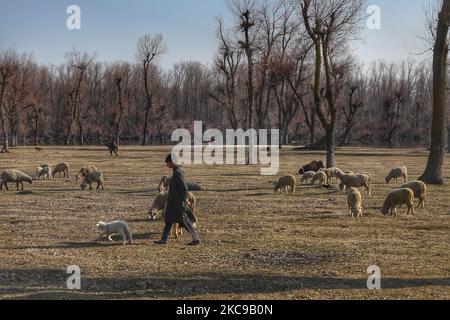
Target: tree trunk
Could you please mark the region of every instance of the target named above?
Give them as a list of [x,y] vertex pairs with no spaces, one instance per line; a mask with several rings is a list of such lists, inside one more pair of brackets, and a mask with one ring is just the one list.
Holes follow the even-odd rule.
[[327,168],[330,168],[335,167],[335,143],[334,130],[327,130],[326,136],[327,154]]
[[450,125],[447,129],[448,138],[447,141],[448,145],[447,150],[449,154],[450,152]]
[[448,36],[450,13],[450,0],[444,0],[441,10],[439,14],[438,24],[436,32],[436,38],[433,55],[433,114],[430,155],[424,174],[418,179],[426,183],[442,185],[444,183],[443,174],[443,167],[445,159],[446,139],[447,139],[446,126],[447,90],[447,68],[448,46],[447,40]]

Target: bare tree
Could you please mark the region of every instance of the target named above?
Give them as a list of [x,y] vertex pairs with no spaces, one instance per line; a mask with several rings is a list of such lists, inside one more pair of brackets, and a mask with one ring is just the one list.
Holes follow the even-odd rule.
[[144,122],[143,131],[142,135],[143,135],[142,145],[146,145],[149,127],[149,117],[151,110],[153,106],[153,95],[151,91],[149,77],[149,71],[151,66],[160,56],[166,52],[166,47],[164,43],[162,34],[153,35],[146,35],[140,38],[137,45],[137,50],[136,57],[142,68],[143,77],[145,93],[146,97]]
[[[335,140],[336,122],[338,110],[336,84],[332,83],[339,76],[339,72],[335,72],[333,69],[336,64],[332,61],[339,56],[337,49],[343,45],[349,39],[358,35],[361,27],[359,23],[361,18],[361,12],[364,0],[332,0],[328,1],[314,0],[303,0],[301,3],[301,11],[304,21],[306,29],[314,45],[316,53],[315,58],[316,59],[314,89],[314,103],[318,117],[326,133],[327,155],[327,167],[333,167],[335,158]],[[326,104],[326,108],[322,110],[322,95],[321,83],[322,63],[325,81],[324,97]]]
[[450,17],[450,0],[443,0],[442,7],[439,13],[434,47],[433,52],[433,116],[431,138],[431,145],[429,158],[424,174],[418,179],[430,184],[444,184],[443,173],[443,167],[445,159],[446,139],[447,139],[446,128],[446,112],[448,96],[447,68],[448,54],[449,49],[448,40]]

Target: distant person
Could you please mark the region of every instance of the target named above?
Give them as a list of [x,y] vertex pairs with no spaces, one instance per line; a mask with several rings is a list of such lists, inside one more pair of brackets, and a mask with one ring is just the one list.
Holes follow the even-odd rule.
[[106,144],[106,145],[108,148],[110,152],[111,157],[113,154],[113,152],[116,156],[120,156],[118,154],[119,150],[117,145],[115,141],[113,139],[112,141]]
[[199,238],[193,226],[193,223],[187,213],[191,204],[188,199],[188,189],[185,182],[184,172],[175,162],[171,154],[167,156],[165,161],[168,168],[173,169],[173,173],[168,192],[167,203],[165,210],[165,227],[163,233],[162,239],[158,241],[155,241],[155,244],[162,245],[167,244],[170,232],[174,224],[178,223],[182,229],[183,226],[190,233],[192,240],[188,245],[194,246],[200,244]]

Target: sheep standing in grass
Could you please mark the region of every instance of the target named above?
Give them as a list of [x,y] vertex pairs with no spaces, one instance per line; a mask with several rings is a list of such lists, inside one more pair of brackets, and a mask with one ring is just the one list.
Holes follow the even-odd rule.
[[103,236],[107,236],[110,241],[113,242],[112,236],[115,235],[119,235],[121,236],[123,241],[123,245],[125,246],[127,242],[127,236],[128,238],[128,243],[132,245],[132,234],[128,226],[125,222],[121,221],[114,221],[116,222],[109,223],[99,222],[97,223],[97,227],[100,233],[100,237],[96,240],[99,241]]
[[314,176],[312,180],[312,185],[316,185],[319,187],[321,187],[325,185],[327,180],[328,179],[326,173],[322,171],[318,171]]
[[407,214],[414,214],[414,193],[411,189],[407,188],[401,188],[403,189],[398,189],[388,194],[384,203],[382,210],[381,209],[382,214],[386,215],[390,214],[391,215],[397,215],[397,207],[406,204],[408,208]]
[[[160,182],[158,186],[158,190],[160,193],[168,191],[170,186],[171,176],[163,176],[160,181]],[[204,191],[204,188],[199,184],[195,182],[186,182],[186,184],[188,191]]]
[[344,174],[341,172],[337,172],[338,177],[341,182],[339,186],[340,191],[341,190],[349,190],[349,188],[360,188],[364,187],[367,191],[368,195],[371,195],[371,182],[372,180],[370,175],[368,174],[364,174],[350,175]]
[[421,181],[412,181],[414,182],[407,183],[403,185],[399,188],[402,188],[400,189],[407,188],[411,189],[414,193],[414,198],[419,199],[419,203],[418,208],[423,208],[425,207],[425,203],[427,196],[427,187],[425,183]]
[[308,183],[308,181],[313,179],[315,174],[317,173],[313,171],[309,171],[309,172],[304,173],[301,178],[301,184]]
[[31,184],[32,184],[33,179],[29,176],[22,172],[17,170],[7,170],[2,173],[0,178],[1,182],[0,187],[0,191],[4,190],[3,189],[3,185],[5,186],[6,190],[9,190],[7,183],[12,182],[12,183],[16,183],[16,187],[18,191],[19,190],[19,186],[20,184],[21,188],[20,190],[24,190],[24,187],[23,182],[27,182]]
[[338,172],[342,171],[338,168],[334,167],[326,169],[322,169],[318,170],[321,171],[325,173],[327,177],[327,184],[332,184],[332,180],[333,178],[337,178],[337,172]]
[[[152,205],[149,211],[149,220],[155,221],[158,215],[163,214],[167,203],[168,192],[163,192],[158,194],[154,200]],[[190,217],[193,222],[193,227],[196,228],[197,226],[198,220],[195,214],[196,208],[196,202],[197,202],[196,198],[192,192],[188,192],[188,198],[193,215],[194,216]],[[173,225],[172,230],[171,228],[170,236],[175,236],[176,239],[182,234],[182,230],[178,223]]]
[[[149,210],[149,215],[150,220],[156,220],[156,217],[163,212],[167,204],[167,199],[168,193],[166,192],[162,192],[157,195],[154,200],[150,209]],[[197,201],[195,196],[192,192],[188,192],[188,199],[191,205],[191,208],[194,213],[196,209],[196,205]]]
[[60,163],[53,169],[52,174],[53,179],[57,173],[58,173],[60,178],[63,173],[63,178],[69,178],[69,164],[67,163]]
[[42,178],[50,180],[51,178],[51,168],[46,166],[47,167],[38,167],[36,171],[36,177],[38,180]]
[[88,184],[89,186],[89,190],[92,190],[92,183],[97,183],[97,190],[101,187],[103,191],[104,187],[104,178],[102,173],[98,171],[96,171],[87,175],[82,182],[81,185],[80,184],[82,191],[83,189],[84,191]]
[[407,168],[403,166],[404,167],[399,167],[393,168],[385,179],[385,180],[388,185],[391,180],[395,180],[396,184],[398,182],[398,178],[404,178],[404,182],[405,184],[408,180],[408,172]]
[[296,194],[295,193],[296,179],[294,176],[291,175],[287,176],[281,177],[275,185],[274,190],[276,195],[279,191],[280,193],[284,190],[288,195],[289,193],[289,189],[292,195]]
[[81,168],[79,172],[76,176],[76,181],[78,181],[82,176],[83,178],[85,177],[91,173],[94,172],[98,171],[97,167],[93,165],[92,165],[85,167]]
[[347,194],[347,201],[352,219],[355,215],[358,218],[362,217],[363,214],[362,209],[362,198],[361,194],[358,189],[354,188],[350,188],[350,189]]

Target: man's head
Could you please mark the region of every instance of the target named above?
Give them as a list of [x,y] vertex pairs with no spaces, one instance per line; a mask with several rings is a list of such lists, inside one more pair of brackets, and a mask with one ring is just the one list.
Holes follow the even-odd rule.
[[176,160],[172,154],[169,154],[166,158],[165,162],[168,168],[173,169],[177,167],[176,162],[175,164]]

